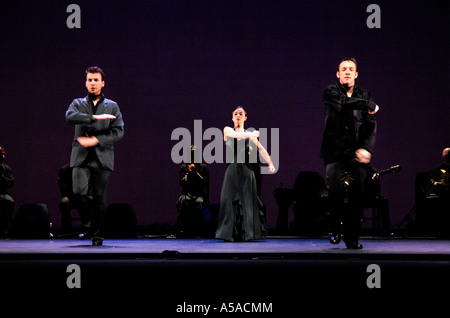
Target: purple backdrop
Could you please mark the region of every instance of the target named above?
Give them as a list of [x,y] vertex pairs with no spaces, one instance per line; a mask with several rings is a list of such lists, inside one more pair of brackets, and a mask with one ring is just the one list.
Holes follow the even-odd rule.
[[[322,94],[325,87],[336,80],[337,63],[342,56],[355,56],[359,62],[359,85],[370,90],[380,107],[378,136],[373,165],[380,169],[396,164],[404,166],[401,173],[382,177],[382,193],[390,199],[392,225],[401,221],[414,205],[414,181],[416,172],[429,170],[440,163],[442,149],[450,145],[449,122],[449,1],[396,1],[375,1],[381,7],[381,29],[369,29],[366,24],[368,1],[241,1],[75,1],[81,8],[81,29],[68,29],[66,7],[74,1],[9,1],[0,5],[1,116],[0,144],[8,149],[6,163],[13,168],[16,183],[11,192],[16,201],[16,210],[23,203],[38,202],[47,204],[56,228],[60,223],[57,177],[59,167],[68,162],[73,130],[65,121],[64,114],[73,98],[86,96],[84,70],[91,65],[99,65],[107,72],[105,95],[118,102],[124,116],[125,136],[116,146],[116,170],[111,176],[108,192],[108,202],[129,202],[135,207],[140,227],[154,223],[173,223],[176,217],[175,202],[180,192],[178,181],[178,165],[171,161],[171,149],[178,141],[171,141],[171,132],[179,126],[193,130],[194,119],[202,119],[203,129],[231,125],[231,112],[236,105],[244,105],[249,113],[247,127],[280,128],[280,169],[276,174],[263,176],[262,200],[267,204],[269,227],[274,226],[278,212],[272,191],[279,186],[292,187],[299,170],[314,170],[323,174],[323,164],[318,155],[323,126]],[[218,202],[225,164],[211,164],[211,200]]]

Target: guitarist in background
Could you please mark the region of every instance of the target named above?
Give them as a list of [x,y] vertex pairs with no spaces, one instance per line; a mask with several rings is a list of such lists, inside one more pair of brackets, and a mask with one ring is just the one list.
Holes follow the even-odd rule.
[[390,224],[390,219],[389,202],[387,197],[380,195],[381,191],[381,187],[380,176],[392,173],[396,173],[402,170],[402,167],[399,165],[392,166],[388,169],[380,170],[375,169],[374,167],[369,164],[367,166],[368,174],[364,185],[363,200],[365,208],[375,208],[378,210],[378,214],[381,227],[381,234],[386,235]]
[[176,226],[176,237],[192,237],[201,236],[203,234],[203,204],[209,202],[209,171],[206,165],[195,160],[196,156],[195,154],[197,150],[196,146],[191,145],[191,161],[183,164],[180,169],[180,184],[182,188],[182,193],[176,204],[178,211]]
[[438,223],[440,228],[439,232],[440,236],[450,237],[450,148],[445,148],[442,153],[443,161],[438,167],[434,168],[431,172],[431,178],[430,180],[433,186],[435,193],[439,196],[438,213],[439,218]]
[[432,170],[431,175],[431,181],[437,192],[443,189],[444,193],[442,194],[449,194],[450,186],[450,148],[445,148],[442,153],[443,161],[440,166]]

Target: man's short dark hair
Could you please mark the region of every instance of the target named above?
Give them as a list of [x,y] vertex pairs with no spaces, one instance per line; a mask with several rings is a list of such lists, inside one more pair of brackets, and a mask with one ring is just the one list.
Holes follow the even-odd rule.
[[105,75],[103,71],[100,67],[96,66],[92,66],[88,68],[87,68],[86,72],[86,76],[88,73],[100,73],[102,78],[102,81],[104,81]]
[[345,61],[350,61],[354,63],[356,67],[356,71],[357,69],[357,62],[355,58],[351,57],[345,57],[339,62],[338,66],[338,70],[339,68],[341,63]]

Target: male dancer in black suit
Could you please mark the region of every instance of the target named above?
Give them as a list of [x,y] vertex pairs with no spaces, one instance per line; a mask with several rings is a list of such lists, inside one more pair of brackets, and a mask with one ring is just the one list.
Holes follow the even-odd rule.
[[9,188],[13,187],[14,183],[14,179],[13,175],[12,170],[8,165],[4,164],[4,160],[6,156],[6,149],[0,146],[0,237],[7,237],[9,233],[11,225],[13,215],[14,211],[15,201],[8,192]]
[[75,125],[75,132],[71,152],[70,165],[73,169],[73,191],[79,207],[89,214],[89,185],[92,184],[93,210],[91,211],[92,221],[89,235],[91,236],[93,245],[102,245],[104,237],[104,227],[106,215],[106,190],[109,176],[114,167],[114,142],[120,140],[124,134],[124,125],[121,112],[117,103],[104,97],[102,90],[105,85],[104,73],[99,67],[93,66],[86,69],[86,87],[88,91],[88,97],[74,99],[66,112],[66,119],[69,124]]
[[[362,249],[363,247],[358,241],[363,205],[363,191],[364,181],[367,176],[367,166],[370,162],[375,142],[377,124],[375,114],[379,109],[378,105],[372,101],[370,93],[355,84],[355,80],[358,76],[356,59],[352,58],[343,58],[339,64],[337,74],[338,82],[327,87],[324,93],[323,100],[325,107],[325,128],[322,141],[320,155],[324,160],[326,172],[326,184],[329,194],[332,218],[332,223],[330,231],[330,243],[337,244],[340,240],[338,222],[342,215],[344,226],[344,242],[349,249]],[[347,191],[349,196],[348,209],[344,209],[344,196]],[[345,184],[348,177],[348,190]]]

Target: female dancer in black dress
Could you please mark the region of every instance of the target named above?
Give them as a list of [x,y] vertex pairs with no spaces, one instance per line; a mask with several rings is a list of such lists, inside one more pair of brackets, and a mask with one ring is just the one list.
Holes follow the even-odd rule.
[[224,127],[224,139],[227,150],[227,168],[225,174],[221,192],[219,217],[216,238],[228,241],[247,241],[257,239],[261,239],[265,237],[265,218],[261,208],[262,205],[258,197],[256,180],[249,158],[249,154],[254,145],[269,165],[269,170],[272,174],[275,170],[274,166],[268,153],[258,140],[259,135],[258,131],[249,132],[244,129],[244,123],[247,119],[247,115],[244,109],[239,105],[232,113],[232,119],[234,123],[234,128],[228,127]]

